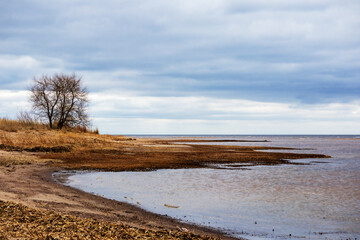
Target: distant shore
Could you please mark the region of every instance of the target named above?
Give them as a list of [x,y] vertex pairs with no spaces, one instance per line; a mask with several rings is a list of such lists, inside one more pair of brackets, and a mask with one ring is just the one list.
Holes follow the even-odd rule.
[[[206,167],[214,163],[249,163],[256,165],[294,164],[286,159],[313,158],[322,158],[328,156],[313,154],[302,154],[256,151],[275,148],[213,145],[201,145],[199,140],[199,145],[193,145],[178,142],[196,142],[196,140],[182,139],[172,140],[156,139],[137,139],[122,137],[88,134],[33,132],[26,133],[20,132],[7,134],[8,139],[14,137],[12,147],[3,140],[0,144],[4,151],[0,151],[0,201],[11,201],[3,204],[22,204],[17,207],[24,210],[23,205],[31,208],[22,213],[26,219],[31,209],[39,209],[40,212],[35,214],[51,215],[47,210],[53,210],[62,217],[66,215],[82,218],[78,220],[71,219],[71,221],[95,221],[90,224],[119,224],[125,224],[122,234],[128,231],[140,238],[155,239],[208,239],[212,238],[233,239],[216,230],[180,222],[171,218],[151,213],[129,204],[110,200],[62,185],[54,181],[52,174],[63,169],[71,169],[82,170],[87,169],[112,171],[147,170],[174,168],[195,168]],[[17,144],[16,137],[23,137],[27,134],[44,138],[49,134],[47,141],[52,143],[40,148],[35,148],[39,142],[29,142],[25,145]],[[3,228],[8,223],[19,222],[17,217],[13,215],[13,218],[1,219],[0,229],[4,237],[11,237],[14,232]],[[33,224],[28,233],[23,233],[22,237],[28,237],[31,232],[47,229],[44,233],[51,235],[51,229],[47,228],[39,223],[37,229]],[[29,152],[25,149],[39,149],[44,151],[34,152]],[[65,236],[69,230],[65,231],[58,236]],[[61,149],[57,152],[51,149]],[[58,134],[63,134],[60,139]],[[83,224],[88,227],[88,222]]]

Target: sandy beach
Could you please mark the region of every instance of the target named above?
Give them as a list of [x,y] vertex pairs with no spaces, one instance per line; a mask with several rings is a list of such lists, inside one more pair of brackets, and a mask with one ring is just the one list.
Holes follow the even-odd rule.
[[[222,236],[218,232],[192,225],[180,223],[167,217],[154,214],[145,211],[136,206],[107,199],[64,186],[54,181],[52,177],[52,173],[60,169],[49,167],[47,163],[32,163],[34,164],[1,166],[0,171],[0,179],[1,183],[0,192],[0,201],[9,201],[22,204],[31,208],[46,210],[53,210],[61,214],[74,216],[82,218],[93,219],[114,223],[121,223],[133,227],[143,229],[159,231],[167,230],[170,231],[180,231],[184,233],[190,232],[196,234],[222,238],[223,239],[230,239],[232,238]],[[8,154],[1,152],[2,157]],[[0,223],[0,229],[5,224]],[[17,157],[21,157],[20,153]],[[167,236],[163,232],[162,235]]]

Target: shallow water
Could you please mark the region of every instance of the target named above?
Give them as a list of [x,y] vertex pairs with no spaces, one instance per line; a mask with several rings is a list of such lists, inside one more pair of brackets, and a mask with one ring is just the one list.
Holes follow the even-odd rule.
[[[360,238],[360,139],[355,137],[282,136],[233,136],[232,139],[266,139],[272,142],[248,143],[234,143],[230,145],[278,146],[300,148],[309,148],[313,150],[296,150],[300,152],[328,154],[334,157],[329,159],[304,159],[296,161],[307,163],[311,165],[247,166],[243,168],[159,170],[152,172],[80,172],[68,177],[67,185],[110,198],[131,203],[160,214],[166,214],[175,218],[221,229],[227,233],[251,239],[284,239],[295,238],[318,239],[333,239]],[[219,136],[215,139],[231,138]]]

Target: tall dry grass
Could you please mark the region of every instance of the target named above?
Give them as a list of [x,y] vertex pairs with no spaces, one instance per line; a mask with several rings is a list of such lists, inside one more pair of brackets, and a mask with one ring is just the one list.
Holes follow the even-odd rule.
[[5,131],[0,130],[0,144],[7,146],[25,148],[30,148],[39,146],[46,147],[65,146],[73,148],[74,147],[89,147],[97,145],[101,143],[111,142],[111,137],[104,137],[104,136],[91,133],[85,133],[65,131],[47,130],[41,131],[37,131],[31,130],[11,132]]
[[[6,131],[9,132],[15,132],[25,130],[50,130],[48,124],[43,123],[38,120],[30,114],[26,112],[20,112],[17,116],[16,120],[5,118],[0,118],[0,130]],[[86,133],[100,134],[98,128],[92,129],[88,127],[84,126],[77,126],[73,128],[65,127],[61,130],[66,131]],[[54,123],[55,127],[56,129],[56,123]]]
[[9,132],[15,132],[25,130],[45,130],[47,129],[47,125],[41,123],[36,121],[30,121],[29,119],[25,119],[15,120],[4,118],[0,118],[0,130],[6,131]]
[[39,122],[27,119],[13,120],[5,118],[0,118],[0,143],[3,149],[19,149],[39,147],[56,147],[63,146],[69,148],[80,147],[90,147],[102,142],[112,142],[112,137],[100,135],[97,129],[93,130],[80,126],[73,128],[65,128],[61,130],[49,129],[47,125]]

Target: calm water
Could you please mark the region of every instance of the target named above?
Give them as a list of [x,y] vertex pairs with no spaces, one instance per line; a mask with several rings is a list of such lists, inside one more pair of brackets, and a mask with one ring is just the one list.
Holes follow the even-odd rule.
[[300,152],[328,154],[333,157],[329,159],[303,159],[297,161],[311,164],[305,165],[254,166],[243,169],[197,169],[163,170],[151,172],[79,172],[68,177],[67,185],[110,198],[135,204],[145,209],[161,214],[165,214],[186,221],[221,229],[230,234],[251,239],[287,239],[294,238],[317,239],[360,239],[360,138],[355,136],[221,136],[206,138],[217,139],[240,139],[257,140],[266,139],[272,142],[248,143],[234,143],[230,145],[244,145],[277,146],[301,148],[305,148],[309,150],[296,150]]

